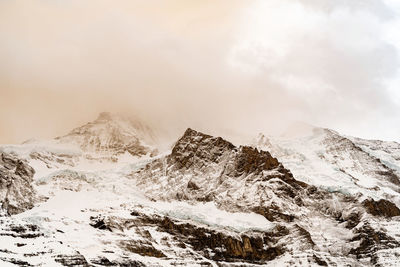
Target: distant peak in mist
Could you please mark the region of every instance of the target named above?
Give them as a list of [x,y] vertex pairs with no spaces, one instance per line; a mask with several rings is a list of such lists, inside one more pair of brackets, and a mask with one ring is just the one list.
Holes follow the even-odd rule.
[[110,112],[101,112],[98,116],[96,120],[101,121],[105,121],[112,120],[115,115]]

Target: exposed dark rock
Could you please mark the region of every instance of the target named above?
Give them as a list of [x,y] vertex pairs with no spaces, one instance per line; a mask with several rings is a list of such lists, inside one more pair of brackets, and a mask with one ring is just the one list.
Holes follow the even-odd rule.
[[343,220],[346,222],[346,226],[344,226],[348,229],[352,229],[357,226],[360,222],[361,218],[361,214],[357,212],[353,212]]
[[[146,217],[142,220],[147,223],[154,224],[159,226],[159,230],[167,232],[177,237],[180,241],[191,245],[193,249],[202,253],[204,257],[217,261],[233,261],[262,262],[269,261],[284,253],[284,249],[280,247],[270,246],[271,240],[277,238],[281,235],[286,233],[283,228],[277,232],[266,233],[255,236],[242,235],[238,238],[208,229],[202,227],[198,227],[188,223],[179,223],[174,221],[167,217],[163,218],[153,217]],[[213,252],[210,255],[209,251]]]
[[34,266],[25,261],[12,258],[10,258],[0,257],[0,259],[6,262],[8,262],[14,264],[18,266]]
[[400,247],[400,243],[393,238],[382,232],[374,230],[368,223],[361,228],[356,231],[356,235],[350,241],[360,241],[359,246],[350,250],[350,254],[356,255],[357,258],[362,258],[371,257],[371,259],[374,259],[375,254],[378,250],[391,248]]
[[0,220],[0,224],[2,227],[1,231],[0,236],[8,236],[16,238],[31,239],[43,236],[43,234],[40,230],[37,225],[29,224],[10,224],[6,223],[2,220]]
[[261,207],[260,206],[253,208],[253,210],[252,211],[265,217],[267,220],[272,221],[276,221],[293,222],[295,218],[295,216],[294,215],[286,214],[282,213],[277,206],[267,207]]
[[58,255],[54,257],[54,260],[59,263],[65,266],[73,266],[88,267],[90,266],[84,256],[78,253],[74,255]]
[[187,187],[192,190],[199,190],[200,188],[196,185],[197,184],[191,181],[189,181]]
[[196,131],[189,128],[185,132],[183,136],[177,141],[172,150],[169,160],[176,164],[178,168],[189,168],[193,163],[197,161],[206,162],[216,162],[218,163],[224,153],[230,151],[236,147],[233,144],[225,140],[220,137],[214,137]]
[[328,266],[327,262],[323,260],[319,257],[317,255],[313,254],[313,260],[320,266]]
[[367,199],[362,202],[362,203],[365,208],[366,208],[367,212],[375,216],[380,216],[389,217],[400,216],[400,209],[393,203],[389,201],[384,199],[380,199],[379,201],[375,201],[372,199]]
[[138,261],[132,260],[128,260],[128,259],[121,261],[111,261],[104,257],[98,257],[100,258],[93,259],[90,261],[93,265],[94,264],[102,266],[113,266],[132,267],[145,267],[145,264],[142,263]]
[[104,218],[100,217],[90,217],[91,220],[90,225],[95,228],[102,230],[107,230],[112,232],[112,231],[111,227],[107,224],[106,223]]
[[116,262],[117,266],[124,267],[146,267],[146,265],[139,261],[126,259],[127,260],[119,261],[121,262]]
[[260,151],[256,148],[251,147],[247,146],[240,146],[239,150],[235,160],[235,164],[236,176],[239,176],[245,174],[253,173],[257,175],[258,174],[265,170],[271,170],[277,168],[280,164],[276,158],[272,157],[270,153],[265,151]]
[[120,247],[130,252],[141,255],[142,256],[148,256],[150,257],[163,258],[167,256],[162,252],[161,251],[156,249],[151,243],[152,242],[144,241],[140,241],[122,240],[124,241],[120,241]]
[[130,215],[135,216],[139,216],[140,214],[140,213],[136,211],[132,211],[130,214]]
[[89,261],[93,264],[95,264],[103,266],[117,266],[117,265],[106,258],[104,257],[98,257],[100,258],[92,259]]
[[33,168],[29,166],[26,162],[21,160],[10,154],[0,153],[0,201],[2,204],[2,208],[6,210],[8,214],[17,214],[33,207],[35,192],[32,186],[33,176],[35,172]]

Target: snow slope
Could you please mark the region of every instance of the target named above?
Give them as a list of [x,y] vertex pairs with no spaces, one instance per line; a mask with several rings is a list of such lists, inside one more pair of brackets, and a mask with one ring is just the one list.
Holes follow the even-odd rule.
[[399,173],[400,163],[398,159],[400,146],[396,143],[377,141],[371,141],[343,136],[332,130],[312,127],[310,126],[307,131],[303,129],[298,135],[266,136],[261,133],[253,143],[256,147],[270,151],[272,155],[279,158],[287,168],[291,170],[296,179],[324,188],[330,191],[338,191],[350,195],[361,194],[366,197],[371,197],[377,200],[382,198],[390,200],[400,206],[400,186]]

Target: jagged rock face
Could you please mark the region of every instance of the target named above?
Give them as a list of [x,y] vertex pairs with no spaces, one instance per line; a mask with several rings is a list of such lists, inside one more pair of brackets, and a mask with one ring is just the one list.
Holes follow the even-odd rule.
[[[131,175],[138,178],[138,185],[145,190],[151,197],[161,199],[181,199],[203,201],[215,201],[220,204],[244,202],[250,204],[252,208],[259,205],[266,205],[262,202],[270,202],[279,195],[293,199],[293,204],[300,203],[299,197],[294,200],[300,190],[308,186],[295,180],[289,170],[285,169],[278,160],[265,151],[260,151],[255,148],[244,146],[236,147],[231,143],[219,137],[213,137],[193,130],[189,128],[175,145],[170,155],[152,162],[142,170]],[[250,197],[259,197],[258,201],[250,200]],[[239,198],[248,199],[248,201],[237,201]],[[236,207],[230,204],[230,208],[234,209]],[[158,185],[160,189],[153,188]],[[165,184],[162,189],[160,184]],[[270,195],[267,194],[269,188]]]
[[171,154],[169,158],[170,162],[177,165],[176,167],[179,169],[184,168],[188,169],[195,163],[200,165],[196,167],[202,167],[201,164],[206,164],[209,162],[214,162],[218,163],[222,158],[225,154],[229,153],[233,148],[234,150],[234,145],[227,141],[219,137],[216,138],[209,135],[203,134],[193,130],[189,128],[185,131],[184,135],[180,138],[174,146]]
[[35,170],[25,162],[17,158],[10,154],[2,153],[0,155],[0,200],[2,208],[6,210],[8,214],[15,214],[31,208],[33,207],[35,192],[32,186],[33,174],[34,176]]
[[247,174],[254,173],[257,175],[264,171],[272,170],[279,167],[280,164],[277,159],[272,157],[270,153],[265,151],[259,151],[255,148],[246,146],[242,146],[244,147],[240,147],[235,164],[236,176],[240,176],[243,174]]
[[155,138],[151,129],[139,121],[125,117],[104,112],[103,111],[96,120],[80,127],[74,129],[68,134],[64,136],[56,138],[59,142],[77,144],[82,149],[89,152],[106,153],[117,155],[127,152],[134,156],[141,156],[150,153],[156,154],[156,151],[148,145],[155,142]]
[[[202,201],[206,202],[213,201],[219,208],[233,212],[242,211],[251,211],[261,215],[285,229],[279,240],[271,243],[279,248],[279,254],[294,247],[296,251],[316,251],[323,250],[330,253],[333,245],[336,254],[348,258],[351,253],[363,259],[369,257],[364,250],[355,248],[360,240],[356,236],[362,231],[359,227],[368,219],[365,206],[357,200],[358,195],[352,196],[330,190],[324,190],[295,179],[290,171],[268,152],[245,146],[237,147],[225,140],[188,129],[175,145],[170,155],[153,161],[140,170],[132,174],[140,188],[153,200],[159,200]],[[321,221],[333,228],[332,233],[322,234],[323,238],[314,232],[312,220]],[[225,255],[224,260],[235,254],[241,255],[241,260],[252,258],[253,262],[274,260],[271,258],[265,258],[255,255],[249,256],[241,253],[242,248],[239,243],[234,246],[238,250],[228,257]],[[338,142],[329,146],[329,153],[340,154],[340,147],[345,146],[347,151],[355,148],[345,140],[334,139]],[[199,232],[194,233],[170,222],[171,233],[195,236],[202,236]],[[322,265],[327,264],[326,257],[321,258],[316,254],[312,254],[310,260]],[[372,252],[376,258],[379,250],[394,248],[384,243]],[[346,239],[337,235],[336,231],[342,232]],[[360,154],[364,157],[365,153],[356,149]],[[201,242],[212,242],[208,239]],[[208,237],[213,236],[209,232]],[[189,225],[184,226],[190,229]]]
[[209,163],[219,163],[225,156],[229,156],[233,151],[236,152],[232,168],[233,168],[235,176],[239,176],[254,173],[257,175],[264,171],[272,170],[279,167],[280,164],[277,159],[272,157],[269,152],[263,151],[259,151],[255,148],[246,146],[242,146],[237,148],[231,143],[219,137],[215,137],[195,131],[189,128],[186,131],[183,136],[175,145],[169,158],[169,164],[176,164],[178,169],[183,168],[189,169],[193,164],[197,164],[197,167],[201,167]]
[[362,202],[362,203],[366,209],[368,213],[369,213],[375,216],[380,216],[389,217],[400,216],[400,209],[393,203],[389,201],[384,199],[380,199],[379,201],[375,201],[372,199],[368,199]]
[[[279,256],[285,252],[281,245],[277,245],[282,237],[291,234],[295,236],[299,233],[292,232],[284,226],[279,226],[274,228],[267,232],[253,231],[248,231],[244,233],[233,232],[228,229],[220,230],[211,229],[210,227],[201,226],[163,216],[155,215],[149,216],[136,211],[131,218],[125,218],[111,217],[105,218],[101,216],[92,219],[95,223],[90,225],[96,228],[100,221],[102,226],[99,230],[117,232],[122,230],[126,231],[136,229],[134,230],[147,240],[123,241],[119,242],[119,246],[123,249],[143,256],[147,256],[159,258],[167,258],[164,252],[155,248],[176,247],[189,256],[191,250],[201,255],[207,259],[219,262],[223,261],[228,262],[245,262],[262,264]],[[158,242],[154,237],[155,233],[164,237]],[[169,256],[174,252],[168,251]]]
[[267,233],[248,232],[242,235],[232,235],[201,227],[188,223],[177,222],[167,217],[162,218],[158,216],[150,217],[141,215],[136,221],[137,224],[152,225],[157,225],[159,230],[170,234],[176,238],[185,249],[187,245],[191,246],[194,250],[199,252],[205,257],[212,260],[233,262],[236,261],[245,261],[256,263],[262,263],[271,260],[284,253],[284,250],[280,247],[271,245],[277,242],[282,233],[285,235],[289,233],[281,229],[274,229]]

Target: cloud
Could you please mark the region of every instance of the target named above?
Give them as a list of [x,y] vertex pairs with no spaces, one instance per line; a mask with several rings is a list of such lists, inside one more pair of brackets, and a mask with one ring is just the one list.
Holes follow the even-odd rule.
[[173,136],[189,126],[217,132],[228,129],[241,132],[271,131],[283,127],[291,120],[301,120],[335,128],[350,133],[392,139],[400,130],[392,126],[399,114],[385,81],[395,78],[398,66],[397,48],[385,38],[385,28],[396,16],[385,3],[378,1],[320,1],[305,0],[291,1],[186,1],[182,0],[162,1],[89,1],[42,1],[0,1],[0,125],[3,130],[0,136],[0,142],[17,142],[35,136],[48,137],[63,134],[73,127],[91,119],[102,110],[119,111],[137,114],[156,127],[170,130]]
[[[394,122],[399,122],[398,104],[393,101],[393,92],[387,89],[386,81],[397,77],[399,64],[398,49],[384,39],[386,26],[381,17],[385,12],[390,13],[387,6],[380,2],[380,12],[372,12],[377,1],[353,2],[353,5],[347,5],[343,2],[313,1],[300,1],[283,4],[277,1],[260,2],[251,12],[252,19],[243,30],[243,39],[236,50],[238,55],[236,65],[249,68],[270,81],[276,81],[281,90],[285,90],[298,99],[298,114],[302,114],[302,119],[320,125],[337,128],[353,134],[379,138],[395,138],[400,129],[393,127]],[[270,10],[271,14],[264,12]]]

